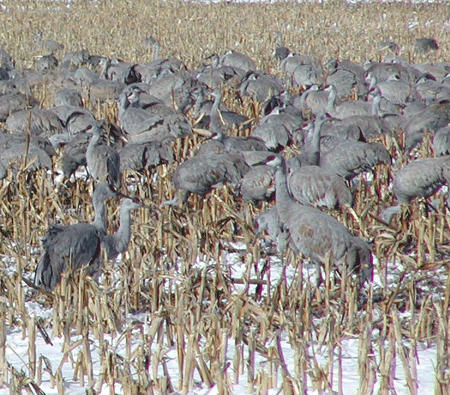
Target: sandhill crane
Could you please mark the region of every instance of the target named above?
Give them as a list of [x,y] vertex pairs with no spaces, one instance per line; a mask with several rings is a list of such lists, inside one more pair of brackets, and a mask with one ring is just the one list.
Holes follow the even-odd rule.
[[129,135],[129,142],[136,143],[144,143],[152,141],[169,142],[181,137],[192,133],[192,128],[187,118],[182,114],[177,113],[165,115],[155,114],[140,108],[134,107],[130,105],[129,97],[134,93],[121,92],[118,103],[119,109],[118,117],[123,128]]
[[178,165],[172,177],[172,181],[176,189],[177,193],[174,199],[163,202],[163,205],[174,205],[183,204],[187,199],[190,193],[194,193],[203,196],[209,192],[216,186],[226,182],[237,184],[249,169],[242,156],[238,154],[223,153],[225,154],[208,154],[195,156]]
[[130,93],[122,92],[119,97],[118,104],[118,118],[125,131],[131,135],[136,135],[148,130],[155,126],[157,124],[163,122],[163,116],[150,113],[141,108],[131,106],[129,99]]
[[238,75],[232,67],[220,65],[220,60],[219,56],[215,53],[214,53],[206,59],[211,59],[211,64],[205,66],[201,68],[195,76],[196,80],[201,83],[205,85],[210,89],[213,89],[224,86],[227,82],[233,78],[238,78]]
[[136,64],[132,62],[125,62],[120,60],[116,58],[110,59],[105,58],[101,58],[99,62],[99,66],[101,67],[100,77],[108,80],[115,81],[128,85],[133,83],[140,82],[141,78],[140,74],[135,70]]
[[217,130],[212,133],[211,139],[220,142],[223,146],[225,151],[231,153],[239,153],[245,151],[267,151],[267,148],[262,140],[256,137],[252,136],[245,137],[229,136],[220,130]]
[[320,78],[322,77],[322,71],[321,67],[314,64],[303,64],[305,65],[300,65],[295,68],[292,74],[292,80],[296,86],[303,87],[307,88],[318,83]]
[[78,67],[88,63],[90,58],[90,54],[88,50],[86,49],[81,49],[83,50],[78,50],[73,52],[69,52],[65,54],[61,62],[61,67],[65,68]]
[[220,66],[227,66],[233,68],[237,74],[242,76],[246,74],[246,73],[250,71],[254,71],[257,69],[255,61],[245,54],[233,50],[229,50],[220,57]]
[[338,92],[336,86],[332,85],[328,85],[324,90],[324,91],[329,93],[326,112],[330,114],[335,117],[342,119],[349,116],[360,115],[371,115],[372,109],[371,103],[359,100],[353,100],[345,101],[341,103],[337,104]]
[[50,54],[54,54],[56,52],[61,51],[64,49],[64,45],[56,40],[50,39],[43,40],[43,33],[44,32],[40,31],[35,34],[37,38],[37,42],[38,46],[47,50]]
[[101,182],[106,182],[115,187],[120,187],[120,156],[115,149],[107,145],[101,144],[100,141],[103,124],[97,123],[92,124],[92,136],[86,152],[86,159],[88,170],[93,178]]
[[278,94],[284,90],[284,87],[282,81],[276,77],[270,74],[258,71],[248,71],[242,79],[239,88],[239,93],[244,96],[249,96],[260,102],[263,102],[268,99],[271,95]]
[[337,90],[337,97],[340,99],[346,99],[351,93],[354,88],[356,95],[360,98],[365,97],[368,92],[364,79],[364,69],[360,66],[346,60],[338,62],[336,59],[330,59],[326,64],[326,68],[328,72],[326,80],[326,84],[336,86]]
[[101,252],[101,243],[106,234],[106,211],[104,203],[109,197],[113,197],[117,194],[106,183],[99,183],[95,189],[93,197],[93,203],[95,215],[95,220],[91,223],[87,223],[83,222],[70,225],[52,225],[42,239],[43,252],[38,263],[35,273],[34,284],[37,287],[50,292],[57,286],[60,281],[62,273],[69,269],[71,273],[85,266],[87,274],[95,278],[99,276],[102,265]]
[[5,69],[8,71],[12,71],[10,70],[14,69],[15,63],[10,54],[2,48],[0,48],[0,67]]
[[171,115],[177,113],[173,108],[166,105],[159,99],[143,91],[140,87],[135,85],[131,85],[122,91],[127,93],[127,97],[131,107],[140,108],[146,110],[148,113],[156,115],[165,116]]
[[345,182],[340,176],[322,167],[319,167],[321,154],[320,153],[320,136],[323,125],[334,119],[326,114],[319,114],[316,118],[313,128],[309,132],[305,140],[305,145],[303,151],[298,157],[301,167],[293,166],[296,162],[291,160],[291,168],[288,177],[288,187],[293,198],[301,204],[322,207],[326,207],[332,209],[340,206],[352,204],[352,195]]
[[255,165],[243,176],[239,183],[239,191],[245,201],[249,201],[256,202],[268,200],[272,197],[275,191],[274,176],[275,172],[274,168],[266,165]]
[[255,236],[259,235],[265,231],[268,236],[270,241],[276,244],[277,252],[281,254],[285,251],[288,245],[289,237],[289,232],[284,228],[279,216],[276,205],[274,205],[267,210],[262,212],[256,217],[255,222],[257,229]]
[[420,100],[420,96],[414,85],[409,82],[409,80],[402,80],[398,74],[391,74],[386,81],[378,82],[376,75],[370,71],[366,77],[370,84],[369,87],[369,91],[377,87],[382,97],[394,106],[405,106],[409,102],[416,100]]
[[278,151],[282,149],[290,143],[292,139],[292,135],[294,131],[301,127],[304,122],[304,120],[300,113],[288,106],[287,108],[276,107],[267,115],[259,120],[258,126],[257,124],[253,130],[252,135],[253,136],[263,140],[267,148],[273,151]]
[[65,129],[71,136],[78,134],[76,133],[84,132],[89,125],[96,122],[96,120],[92,112],[87,109],[83,107],[63,105],[50,108],[49,110],[57,115]]
[[52,54],[48,55],[45,55],[37,59],[35,65],[35,69],[40,72],[43,72],[47,70],[51,70],[55,69],[58,65],[58,59]]
[[39,136],[49,137],[55,134],[59,134],[63,132],[63,124],[55,113],[50,109],[45,109],[33,108],[28,110],[22,110],[12,113],[6,120],[7,129],[12,132],[19,133],[24,133],[29,132],[34,135]]
[[80,92],[74,89],[68,88],[63,88],[55,92],[54,97],[54,106],[70,106],[83,107],[83,103],[82,98]]
[[303,166],[292,172],[288,177],[288,187],[293,198],[301,204],[320,207],[325,207],[332,209],[346,205],[351,205],[353,199],[352,194],[345,182],[341,177],[329,171],[318,166]]
[[157,141],[139,144],[127,144],[119,151],[121,171],[122,173],[125,169],[129,169],[140,172],[147,168],[152,168],[160,165],[161,164],[169,164],[173,163],[173,152],[172,147]]
[[440,129],[434,134],[433,141],[433,145],[434,151],[436,156],[440,156],[449,155],[450,153],[450,125],[448,125]]
[[91,134],[84,132],[75,135],[64,147],[61,158],[63,175],[68,180],[74,172],[75,173],[80,166],[87,166],[86,157],[86,151],[92,136]]
[[360,173],[371,170],[378,164],[391,164],[391,159],[390,155],[384,146],[375,142],[366,142],[346,140],[342,140],[339,144],[321,156],[320,166],[335,174],[347,179],[351,179]]
[[39,104],[38,100],[32,96],[21,93],[13,93],[11,94],[0,95],[0,122],[5,122],[8,117],[14,112],[38,106]]
[[303,91],[301,95],[294,98],[294,105],[299,108],[305,110],[310,109],[313,114],[317,114],[326,111],[328,103],[328,93],[321,90],[318,84],[313,84],[307,89]]
[[[194,118],[197,118],[207,116],[209,117],[215,100],[210,99],[206,99],[205,93],[205,89],[201,87],[197,87],[199,88],[194,89],[192,93],[193,99],[194,97],[195,104],[193,108],[193,114]],[[232,111],[228,108],[220,101],[219,104],[219,109],[224,119],[224,113]],[[209,119],[207,123],[209,129]],[[244,118],[248,119],[247,117]]]
[[120,254],[124,253],[128,248],[131,236],[131,211],[145,206],[136,198],[133,199],[129,198],[124,198],[120,206],[120,224],[118,229],[115,233],[106,235],[102,241],[102,246],[105,250],[108,259],[115,259]]
[[283,42],[282,33],[278,31],[274,33],[277,40],[276,48],[274,52],[274,59],[277,61],[281,61],[287,57],[291,51],[286,47],[284,46]]
[[333,217],[315,208],[300,204],[293,199],[289,192],[287,181],[286,164],[282,156],[278,155],[269,157],[266,164],[276,167],[276,206],[282,224],[289,233],[290,246],[295,250],[312,259],[316,263],[318,282],[321,278],[320,266],[328,258],[337,265],[346,265],[348,273],[357,273],[360,285],[369,280],[372,272],[372,257],[369,247],[365,242],[351,234],[348,229]]
[[[386,223],[390,223],[394,215],[400,212],[402,204],[409,204],[412,199],[416,197],[428,198],[444,185],[449,185],[450,179],[450,156],[443,156],[436,158],[425,158],[414,160],[403,167],[395,174],[393,182],[393,191],[396,197],[398,204],[388,208],[382,213],[381,217]],[[447,201],[450,199],[447,196]]]
[[26,169],[31,172],[41,168],[53,169],[52,158],[56,153],[49,140],[43,137],[30,136],[25,133],[0,133],[0,161],[2,165],[2,173],[0,179],[6,177],[6,169],[10,168],[14,170],[19,169]]
[[415,41],[415,48],[414,46],[415,51],[419,52],[426,53],[432,50],[438,50],[439,46],[436,40],[432,38],[417,38]]
[[448,125],[450,121],[450,103],[445,101],[439,103],[435,103],[423,110],[407,118],[407,122],[404,126],[405,134],[405,149],[409,152],[422,141],[423,136],[425,132],[430,130],[434,132]]
[[319,62],[313,58],[307,55],[296,54],[292,52],[287,55],[288,56],[281,61],[280,66],[280,70],[291,75],[292,75],[294,71],[298,66],[306,64],[321,66]]
[[[248,129],[251,125],[247,116],[236,113],[228,109],[221,101],[221,93],[219,88],[217,88],[217,94],[212,93],[211,96],[215,98],[213,101],[205,99],[204,91],[202,88],[198,88],[193,91],[193,96],[195,100],[194,112],[194,116],[197,120],[194,125],[195,128],[206,129],[211,129],[211,113],[217,113],[216,106],[220,111],[220,121],[223,121],[227,128],[231,128],[234,127],[238,129]],[[214,103],[217,103],[215,108]]]

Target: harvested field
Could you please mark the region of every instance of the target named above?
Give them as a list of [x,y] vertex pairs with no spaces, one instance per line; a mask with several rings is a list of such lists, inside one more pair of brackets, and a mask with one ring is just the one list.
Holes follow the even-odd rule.
[[[176,194],[170,178],[179,164],[192,157],[204,139],[197,133],[170,142],[175,161],[139,172],[126,169],[122,177],[123,190],[140,197],[150,209],[142,208],[133,214],[132,237],[128,250],[118,262],[106,261],[99,284],[80,273],[65,276],[53,292],[42,292],[31,286],[41,251],[41,238],[52,223],[72,224],[93,219],[91,200],[94,183],[83,174],[61,183],[61,151],[53,158],[54,168],[29,172],[27,158],[0,183],[0,394],[43,393],[210,394],[256,393],[261,394],[416,394],[420,392],[450,394],[449,261],[450,224],[444,195],[437,194],[441,209],[435,211],[421,199],[416,199],[388,224],[379,219],[384,209],[395,202],[391,184],[396,171],[416,158],[435,157],[430,131],[410,155],[405,150],[405,132],[400,128],[387,135],[371,138],[385,146],[393,159],[393,165],[379,164],[370,176],[361,176],[352,184],[353,206],[328,211],[356,236],[368,242],[374,257],[374,280],[359,288],[358,280],[344,272],[338,276],[329,256],[324,265],[324,283],[316,288],[314,265],[309,259],[289,249],[281,256],[255,229],[254,218],[274,202],[255,205],[243,200],[230,183],[213,190],[204,197],[191,195],[182,207],[159,206]],[[65,53],[87,49],[88,53],[140,64],[151,62],[154,50],[141,44],[149,36],[160,41],[160,56],[180,59],[190,71],[200,68],[211,54],[233,49],[251,56],[260,69],[289,81],[273,57],[276,30],[282,32],[285,46],[298,53],[312,56],[324,65],[330,57],[360,63],[381,60],[387,53],[379,51],[379,43],[388,39],[401,47],[399,55],[412,64],[448,62],[450,72],[450,22],[447,4],[376,3],[352,5],[338,1],[324,3],[211,4],[170,1],[5,1],[0,2],[0,46],[13,57],[16,69],[35,69],[37,60],[48,51],[34,35],[42,30],[44,39],[58,40],[65,48],[54,53],[60,61]],[[232,131],[239,136],[249,135],[262,114],[262,102],[236,94],[236,84],[223,86],[223,102],[231,109],[250,118],[251,129]],[[91,89],[80,89],[86,107],[98,119],[119,124],[117,102],[112,99],[94,101]],[[61,81],[54,70],[29,90],[44,109],[51,108]],[[108,234],[118,227],[120,199],[116,198],[107,203]],[[432,36],[439,44],[439,51],[415,52],[415,39]],[[418,355],[429,348],[435,356],[429,372],[422,372]],[[288,157],[296,155],[301,147],[294,143],[282,153]],[[293,95],[305,89],[285,83]],[[196,124],[192,109],[186,114],[191,124]]]

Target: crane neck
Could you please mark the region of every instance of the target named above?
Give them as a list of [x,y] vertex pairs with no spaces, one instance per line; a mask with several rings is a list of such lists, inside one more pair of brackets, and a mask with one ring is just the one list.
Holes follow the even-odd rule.
[[120,121],[126,110],[129,106],[130,104],[127,97],[126,93],[122,92],[119,96],[118,107],[118,117]]
[[203,90],[200,89],[196,98],[196,101],[194,107],[194,118],[198,118],[201,114],[201,112],[200,112],[205,102],[205,96]]
[[288,220],[292,215],[292,206],[293,204],[297,205],[290,194],[287,183],[287,173],[286,162],[283,160],[282,164],[278,167],[275,175],[276,189],[276,202],[277,210],[280,216],[281,221],[284,222]]
[[215,99],[213,104],[211,108],[210,119],[210,129],[213,130],[220,129],[224,126],[223,125],[222,119],[219,111],[219,107],[221,102],[222,95],[220,91],[221,90],[218,90],[214,92],[214,97]]
[[378,79],[375,74],[371,73],[369,73],[367,78],[369,81],[369,85],[368,90],[370,91],[375,88],[378,84]]
[[334,113],[337,103],[337,92],[336,88],[332,85],[330,85],[330,89],[327,104],[327,112],[332,113]]
[[95,217],[94,215],[94,220],[92,224],[93,225],[104,234],[106,234],[107,227],[106,210],[106,209],[103,198],[96,197],[94,193],[93,201],[94,211]]
[[379,93],[375,95],[373,99],[371,112],[373,117],[382,117],[381,104],[381,93],[380,95]]
[[119,253],[126,251],[130,242],[131,236],[131,209],[122,205],[120,211],[120,224],[118,230],[114,233],[113,237],[115,245],[115,250]]
[[99,130],[94,128],[92,137],[87,148],[86,156],[87,154],[87,156],[92,154],[92,151],[99,145],[100,137],[100,132]]
[[312,130],[308,134],[306,138],[305,144],[306,158],[309,164],[310,165],[314,165],[318,166],[320,162],[320,139],[322,127],[324,123],[324,119],[317,119],[317,117]]

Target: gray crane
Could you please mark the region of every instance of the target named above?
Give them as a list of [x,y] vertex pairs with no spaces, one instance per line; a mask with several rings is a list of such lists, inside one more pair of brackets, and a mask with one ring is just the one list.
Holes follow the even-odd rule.
[[106,235],[102,242],[102,246],[105,250],[108,259],[114,259],[118,257],[118,255],[124,253],[128,248],[131,237],[131,213],[132,211],[145,206],[136,198],[133,199],[129,198],[125,198],[121,203],[119,216],[120,218],[120,224],[118,229],[115,233]]
[[415,100],[422,100],[414,85],[409,82],[409,80],[401,79],[400,75],[396,73],[390,75],[386,81],[379,82],[375,74],[371,72],[368,72],[366,78],[369,83],[369,90],[371,91],[376,88],[378,88],[382,97],[388,102],[385,106],[388,105],[387,109],[395,110],[395,106],[406,106],[406,102],[411,102]]
[[242,76],[241,82],[239,88],[239,93],[243,96],[249,96],[260,102],[264,102],[273,95],[279,94],[285,89],[282,82],[279,78],[267,73],[259,71],[248,71],[243,78]]
[[436,40],[432,38],[428,38],[424,37],[426,38],[417,38],[415,41],[415,51],[419,52],[426,53],[432,50],[436,51],[437,50],[439,49],[439,46]]
[[174,199],[163,202],[162,205],[170,205],[174,206],[185,203],[190,193],[194,193],[203,196],[209,192],[216,186],[228,182],[237,184],[243,176],[249,169],[242,155],[236,154],[225,153],[223,154],[211,154],[197,155],[178,165],[172,177],[172,181],[177,191],[177,193]]
[[[450,156],[444,156],[436,158],[424,158],[415,160],[402,167],[395,175],[393,181],[393,191],[397,200],[397,205],[386,208],[380,216],[386,223],[390,223],[394,215],[400,213],[402,204],[408,205],[413,198],[417,197],[428,198],[444,185],[449,185],[450,179]],[[447,196],[447,203],[449,199]]]
[[34,107],[37,107],[39,104],[38,100],[32,96],[21,93],[11,93],[11,94],[0,95],[0,122],[5,122],[8,117],[13,113],[17,111],[23,110]]
[[248,117],[234,112],[227,108],[221,101],[221,97],[219,98],[215,97],[215,100],[206,100],[203,88],[198,88],[193,91],[193,96],[195,100],[194,113],[194,117],[196,120],[194,127],[202,129],[210,129],[210,123],[211,113],[213,110],[214,103],[218,100],[218,104],[221,118],[228,127],[244,128],[245,129],[251,127]]
[[225,116],[220,110],[222,98],[222,92],[219,88],[215,88],[211,94],[214,98],[214,101],[211,107],[210,114],[209,125],[209,129],[213,134],[217,131],[221,131],[225,132],[233,126],[233,125],[240,126],[247,123],[247,126],[250,126],[248,117],[242,116],[238,114],[231,112],[225,112]]
[[243,176],[239,183],[239,191],[245,201],[249,201],[256,202],[268,200],[272,197],[275,191],[274,176],[275,171],[274,168],[266,165],[255,165]]
[[302,153],[290,161],[290,172],[288,178],[288,186],[291,194],[295,200],[302,204],[321,207],[326,207],[330,209],[337,208],[338,206],[351,205],[352,201],[352,194],[342,177],[322,167],[319,167],[321,154],[321,131],[324,124],[335,119],[324,113],[317,115],[313,128],[311,127],[305,140],[305,145]]
[[95,215],[94,222],[90,223],[83,222],[70,225],[63,225],[59,224],[51,226],[42,239],[43,252],[41,256],[35,272],[34,285],[39,288],[43,289],[50,292],[59,284],[62,273],[69,269],[71,273],[86,266],[86,273],[94,278],[98,277],[102,266],[101,249],[101,243],[106,234],[106,210],[104,202],[108,198],[116,196],[116,192],[109,187],[106,183],[99,183],[95,189],[93,197],[93,203]]
[[80,92],[74,89],[68,88],[63,88],[55,92],[54,97],[54,106],[68,106],[83,107],[83,101]]
[[282,254],[286,249],[288,245],[289,239],[289,232],[284,228],[279,216],[276,205],[262,212],[256,217],[255,221],[255,225],[257,229],[255,236],[259,236],[262,232],[266,232],[270,241],[275,243],[278,253]]
[[49,140],[43,137],[31,136],[24,133],[0,133],[0,161],[2,165],[0,175],[0,179],[6,178],[6,169],[10,169],[14,172],[18,169],[26,169],[31,172],[41,168],[53,169],[52,159],[56,154],[54,149]]
[[64,45],[56,40],[50,39],[43,40],[43,33],[44,32],[40,31],[35,34],[37,38],[37,43],[39,47],[44,48],[51,54],[53,54],[64,49]]
[[383,164],[391,164],[391,156],[384,146],[375,142],[366,142],[346,140],[342,139],[342,141],[334,146],[331,150],[321,155],[320,167],[324,168],[331,172],[349,180],[362,172],[371,171],[376,165]]
[[433,146],[435,153],[436,156],[440,156],[449,155],[450,153],[450,125],[444,126],[446,127],[441,128],[435,132],[433,139]]
[[324,90],[325,92],[329,92],[327,107],[326,111],[333,116],[342,119],[349,116],[360,115],[371,115],[372,111],[372,104],[364,101],[358,100],[354,100],[344,101],[338,104],[337,102],[338,96],[338,92],[336,86],[332,85],[328,85]]
[[317,274],[318,282],[321,282],[320,266],[328,258],[337,265],[346,265],[348,273],[357,273],[360,285],[372,278],[372,255],[368,244],[351,234],[346,227],[333,217],[315,208],[300,204],[294,200],[289,192],[287,181],[286,162],[280,154],[268,157],[266,164],[276,168],[276,207],[284,228],[289,232],[291,248],[307,257],[311,258],[317,265]]
[[249,71],[254,71],[257,69],[255,61],[245,54],[233,50],[229,50],[220,57],[220,66],[227,66],[233,68],[236,73],[241,76],[245,75]]
[[180,137],[192,134],[192,128],[186,116],[182,114],[178,113],[166,115],[155,114],[138,107],[134,107],[130,105],[129,96],[135,95],[131,92],[122,92],[119,97],[119,108],[118,117],[123,128],[129,135],[129,141],[133,143],[145,143],[153,141],[168,142],[172,141]]
[[267,147],[263,141],[257,137],[253,136],[242,137],[232,136],[227,136],[224,132],[220,130],[215,130],[210,138],[210,139],[222,143],[224,148],[224,152],[235,153],[239,153],[245,151],[267,151]]
[[277,40],[276,48],[274,52],[274,58],[276,61],[280,61],[280,62],[288,56],[291,51],[286,47],[285,47],[283,42],[282,33],[278,31],[274,33]]
[[352,92],[354,90],[359,99],[365,97],[368,92],[364,79],[364,69],[360,66],[355,64],[348,60],[344,60],[339,62],[335,59],[329,59],[325,66],[327,73],[326,84],[336,86],[338,99],[346,99]]
[[126,144],[119,152],[121,169],[122,173],[125,169],[129,169],[140,172],[147,168],[153,168],[163,164],[172,164],[174,159],[173,156],[173,150],[169,145],[156,141],[151,142],[140,144]]
[[93,178],[101,182],[106,182],[115,187],[120,187],[120,155],[115,149],[107,145],[101,144],[100,141],[103,123],[92,123],[92,137],[86,151],[86,159],[88,170]]

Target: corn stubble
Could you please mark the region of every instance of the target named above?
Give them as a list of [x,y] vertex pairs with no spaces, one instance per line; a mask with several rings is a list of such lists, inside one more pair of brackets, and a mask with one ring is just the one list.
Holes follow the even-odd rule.
[[[126,394],[165,394],[177,390],[187,394],[198,386],[217,386],[220,394],[232,393],[233,386],[243,380],[249,393],[265,393],[273,387],[286,394],[303,394],[311,387],[324,394],[343,393],[343,339],[357,338],[358,355],[359,393],[374,394],[376,381],[379,394],[390,394],[395,386],[392,368],[402,369],[409,394],[417,394],[417,346],[437,346],[435,394],[449,393],[449,321],[450,284],[440,283],[437,275],[448,275],[450,226],[446,210],[438,212],[426,210],[423,202],[416,201],[387,227],[376,218],[392,197],[386,186],[393,177],[389,166],[379,166],[371,183],[361,182],[356,191],[353,208],[333,213],[356,235],[372,239],[376,273],[381,277],[382,288],[370,286],[361,293],[346,272],[338,279],[331,264],[325,264],[325,283],[318,289],[306,280],[305,261],[288,250],[281,263],[295,270],[294,277],[288,277],[285,268],[279,280],[273,281],[272,257],[255,240],[251,219],[241,214],[245,204],[235,197],[230,185],[214,191],[204,199],[192,195],[182,209],[140,210],[135,220],[130,248],[121,263],[106,262],[101,287],[81,273],[64,277],[53,294],[35,293],[21,279],[30,279],[39,256],[40,238],[51,223],[69,224],[94,217],[90,201],[92,185],[80,178],[67,187],[54,184],[53,175],[41,170],[32,175],[20,170],[0,184],[0,231],[2,235],[0,274],[0,387],[9,385],[12,393],[37,391],[44,380],[64,394],[62,367],[71,363],[75,380],[90,388],[89,393],[99,393],[106,384],[114,394],[114,385],[120,384]],[[417,35],[435,37],[442,48],[430,61],[448,60],[449,50],[441,23],[445,22],[443,4],[420,5],[378,4],[353,8],[331,0],[327,5],[307,4],[195,4],[151,1],[77,2],[21,2],[20,10],[15,2],[4,0],[0,41],[17,62],[16,67],[33,67],[33,59],[40,54],[32,33],[40,30],[64,43],[67,51],[88,48],[91,53],[146,63],[153,55],[138,44],[143,37],[154,36],[160,41],[165,56],[179,57],[190,69],[198,66],[209,54],[235,48],[249,54],[261,68],[277,74],[277,66],[272,58],[275,31],[282,30],[286,46],[326,61],[331,56],[358,62],[379,57],[375,44],[387,37],[409,48]],[[196,134],[174,144],[175,165],[163,166],[144,175],[124,175],[137,179],[137,194],[156,206],[173,195],[170,177],[177,163],[191,156],[202,140]],[[18,328],[30,344],[21,372],[7,362],[7,328]],[[57,367],[36,351],[36,336],[63,338],[63,356]],[[243,242],[248,246],[240,255],[248,270],[240,277],[235,277],[225,259],[225,251],[234,251],[230,241]],[[250,100],[238,103],[229,91],[223,96],[228,106],[253,118],[258,117],[261,105]],[[98,119],[118,120],[115,103],[97,105],[84,98]],[[51,319],[40,322],[26,310],[26,302],[33,300],[53,310]],[[407,160],[401,152],[402,132],[383,141],[401,166]],[[45,108],[53,102],[53,87],[45,85],[33,92]],[[287,366],[281,342],[289,341],[294,353],[294,365]],[[404,15],[414,14],[418,24],[414,32],[405,28]],[[109,224],[117,223],[117,202],[108,205]],[[91,343],[99,344],[99,364],[94,368]],[[168,366],[168,358],[174,358],[178,369],[176,380]],[[402,264],[395,281],[387,275],[398,262]],[[407,52],[410,61],[421,62],[421,54]],[[429,140],[425,139],[422,155],[431,155]],[[129,319],[140,312],[148,315],[144,321]],[[328,357],[325,363],[319,361],[317,350]],[[15,269],[13,275],[6,274],[13,261]],[[262,208],[250,208],[256,215]]]

